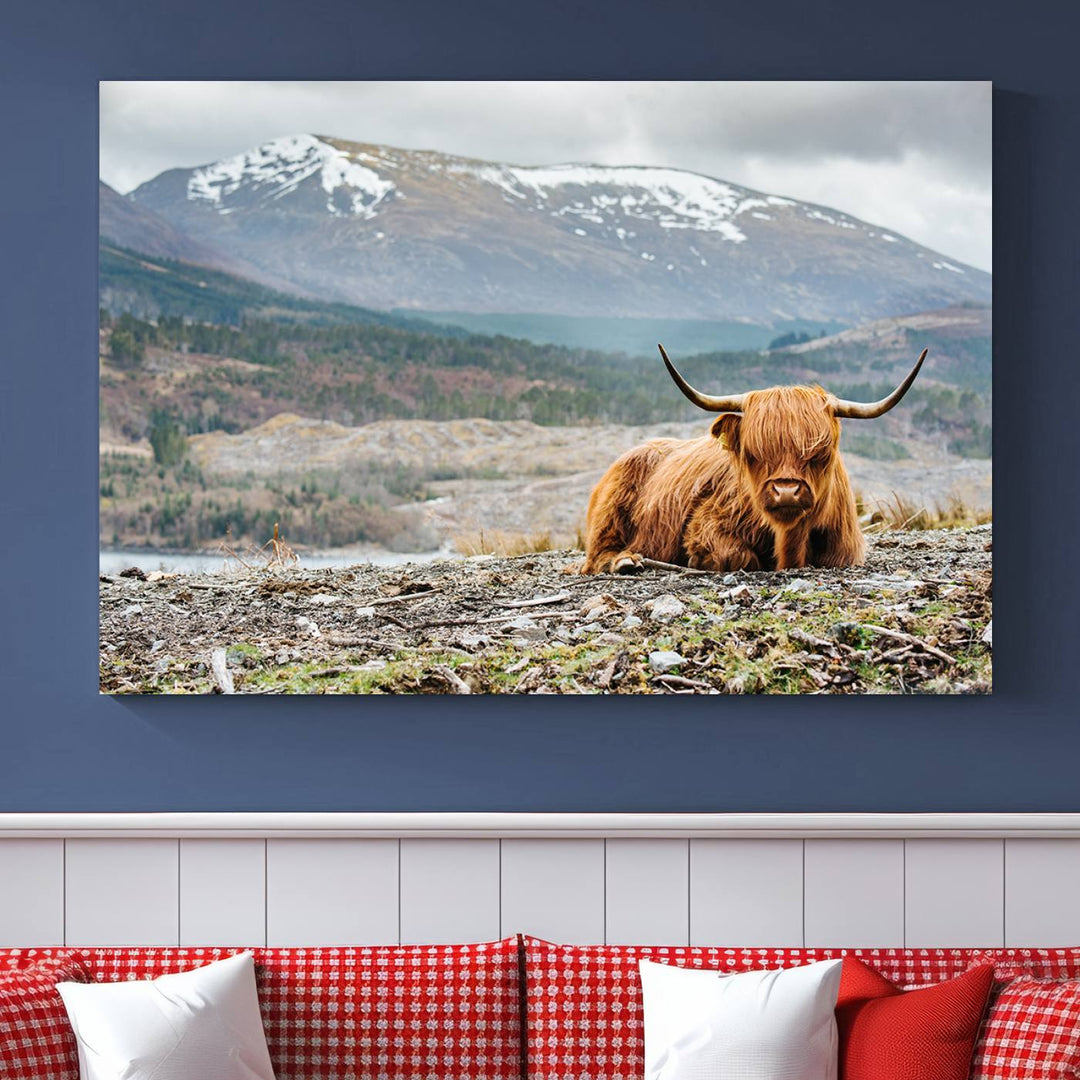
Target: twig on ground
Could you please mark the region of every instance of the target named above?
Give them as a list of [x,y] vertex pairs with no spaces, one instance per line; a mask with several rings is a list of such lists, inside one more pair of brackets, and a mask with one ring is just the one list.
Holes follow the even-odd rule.
[[675,572],[692,575],[708,575],[713,572],[695,568],[693,568],[646,558],[642,558],[642,565],[648,568]]
[[498,606],[510,608],[525,608],[537,606],[542,606],[562,602],[571,599],[571,594],[564,592],[555,594],[526,600],[500,601],[496,602]]
[[222,648],[215,648],[211,654],[211,668],[218,686],[222,694],[235,694],[235,689],[231,673],[228,668],[226,650]]
[[463,695],[472,695],[472,688],[463,680],[449,667],[442,665],[437,665],[432,670],[437,674],[449,685],[453,693]]
[[344,648],[357,647],[378,648],[386,651],[395,652],[404,647],[403,645],[365,637],[354,637],[343,635],[329,635],[325,640],[330,644]]
[[956,659],[949,654],[912,635],[902,632],[871,624],[861,624],[862,628],[918,648],[938,658],[950,665],[957,663]]

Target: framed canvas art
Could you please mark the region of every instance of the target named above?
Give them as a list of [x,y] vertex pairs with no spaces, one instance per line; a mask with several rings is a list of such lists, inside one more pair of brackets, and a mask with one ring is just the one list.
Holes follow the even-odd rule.
[[110,82],[101,83],[99,382],[100,691],[111,694],[987,694],[992,687],[991,320],[991,88],[988,82]]

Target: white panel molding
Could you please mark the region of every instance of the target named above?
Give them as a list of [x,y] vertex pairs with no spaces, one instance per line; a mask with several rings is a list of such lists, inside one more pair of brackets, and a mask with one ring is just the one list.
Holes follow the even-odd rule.
[[685,839],[647,839],[617,838],[605,841],[605,941],[611,944],[647,943],[658,945],[687,945],[690,941],[690,883],[689,842]]
[[1080,839],[1015,839],[1005,841],[1005,945],[1012,947],[1048,947],[1080,943]]
[[200,839],[180,839],[180,945],[185,946],[221,945],[232,946],[261,946],[266,944],[266,841],[258,839]]
[[268,946],[368,944],[398,944],[400,935],[399,866],[399,844],[391,839],[277,839],[267,842],[266,860],[267,916],[267,942]]
[[1004,943],[1004,841],[999,839],[952,840],[918,839],[905,842],[905,943],[907,947],[1002,947]]
[[691,899],[691,945],[722,945],[733,941],[746,946],[771,946],[802,945],[804,929],[804,842],[798,839],[704,839],[690,840]]
[[849,840],[815,839],[806,841],[804,855],[804,946],[815,947],[904,947],[904,841],[889,839],[859,839]]
[[896,838],[1080,838],[1080,813],[767,813],[763,814],[469,813],[325,813],[170,812],[164,813],[0,813],[0,838],[151,837],[188,838],[595,838]]
[[523,932],[553,941],[576,944],[605,941],[605,843],[599,839],[505,839],[501,845],[501,935]]
[[400,935],[402,944],[448,944],[487,941],[500,938],[500,841],[492,839],[435,839],[409,838],[401,841],[400,887]]
[[28,942],[49,946],[64,945],[64,841],[60,839],[0,839],[0,947],[16,946]]
[[171,839],[72,839],[65,842],[65,945],[110,946],[175,946],[179,944],[179,843]]

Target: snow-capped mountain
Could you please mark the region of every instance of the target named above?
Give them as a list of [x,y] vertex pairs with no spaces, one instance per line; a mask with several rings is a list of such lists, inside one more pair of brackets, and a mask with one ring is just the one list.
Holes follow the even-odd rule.
[[764,193],[687,171],[656,167],[577,165],[525,167],[299,134],[274,140],[245,153],[194,169],[171,169],[136,189],[128,199],[162,217],[179,231],[312,294],[383,308],[742,320],[766,324],[797,318],[857,321],[973,301],[990,302],[990,275],[950,260],[897,234],[832,209]]

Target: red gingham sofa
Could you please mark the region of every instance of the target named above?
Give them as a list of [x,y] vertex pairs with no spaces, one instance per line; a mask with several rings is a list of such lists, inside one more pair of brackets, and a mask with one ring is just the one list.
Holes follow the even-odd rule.
[[[254,949],[260,1004],[277,1080],[632,1080],[643,1073],[643,1029],[638,959],[731,972],[792,966],[845,955],[856,955],[898,985],[911,988],[953,978],[977,963],[993,963],[1000,981],[1026,975],[1048,980],[1080,979],[1080,949],[793,949],[558,945],[527,936],[471,945]],[[76,955],[98,981],[147,978],[192,968],[243,951],[235,948],[0,949],[0,970],[25,967],[43,958]],[[1080,1016],[1070,1013],[1066,1019],[1080,1037]],[[54,1071],[30,1075],[45,1080],[67,1074]],[[4,1076],[5,1049],[0,1046],[0,1076]]]

